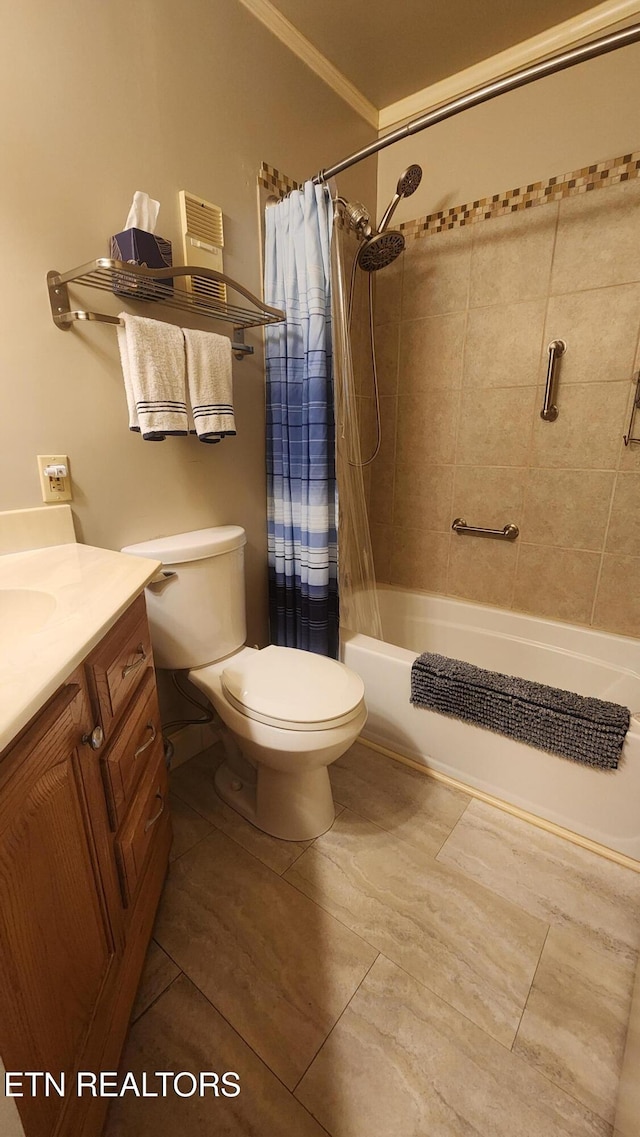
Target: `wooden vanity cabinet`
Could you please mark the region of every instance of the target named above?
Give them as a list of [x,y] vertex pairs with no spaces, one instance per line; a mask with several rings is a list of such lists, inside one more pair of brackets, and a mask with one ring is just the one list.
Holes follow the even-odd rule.
[[0,1053],[7,1071],[47,1071],[66,1080],[65,1096],[24,1093],[16,1102],[27,1137],[98,1137],[109,1100],[75,1095],[77,1071],[116,1071],[168,862],[171,830],[166,800],[167,779],[144,598],[140,597],[0,758]]

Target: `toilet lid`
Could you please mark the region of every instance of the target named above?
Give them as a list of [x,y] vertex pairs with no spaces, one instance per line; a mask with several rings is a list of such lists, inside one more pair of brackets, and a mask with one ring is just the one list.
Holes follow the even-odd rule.
[[364,685],[359,676],[338,661],[297,649],[270,646],[225,668],[221,677],[224,690],[231,703],[244,714],[261,721],[295,729],[320,729],[350,721],[359,712],[364,696]]

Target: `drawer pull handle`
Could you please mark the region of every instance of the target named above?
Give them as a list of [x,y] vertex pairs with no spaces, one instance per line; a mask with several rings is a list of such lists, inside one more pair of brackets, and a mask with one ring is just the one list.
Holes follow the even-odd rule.
[[134,753],[134,760],[138,758],[142,753],[150,747],[155,740],[157,736],[155,725],[151,720],[146,725],[145,730],[151,730],[151,736],[147,742],[137,748]]
[[155,815],[146,822],[144,829],[145,833],[153,826],[163,813],[165,804],[163,796],[159,789],[155,796],[161,802],[160,807]]
[[136,649],[136,653],[141,657],[132,664],[127,666],[122,669],[122,679],[126,678],[130,673],[134,671],[146,662],[147,658],[146,652],[143,644],[141,642]]

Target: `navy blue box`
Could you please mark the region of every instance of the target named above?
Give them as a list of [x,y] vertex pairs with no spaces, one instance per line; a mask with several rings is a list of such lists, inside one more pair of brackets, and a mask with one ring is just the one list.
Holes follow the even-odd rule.
[[[157,269],[172,266],[172,249],[171,242],[154,234],[135,228],[131,228],[110,237],[110,254],[113,259]],[[144,300],[160,300],[173,285],[173,278],[168,278],[160,282],[151,282],[142,279],[136,280],[123,276],[122,280],[117,280],[112,289],[116,294]]]

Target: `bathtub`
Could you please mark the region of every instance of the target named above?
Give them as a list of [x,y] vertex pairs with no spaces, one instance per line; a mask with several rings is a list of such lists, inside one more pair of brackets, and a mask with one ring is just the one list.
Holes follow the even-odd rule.
[[634,716],[640,711],[640,644],[638,640],[438,596],[379,587],[384,642],[364,635],[343,632],[342,659],[364,679],[369,716],[363,738],[438,775],[506,806],[576,835],[582,844],[593,842],[617,854],[640,862],[640,719],[633,718],[617,771],[593,769],[480,728],[410,704],[410,664],[421,651],[433,651],[484,667],[627,705]]

